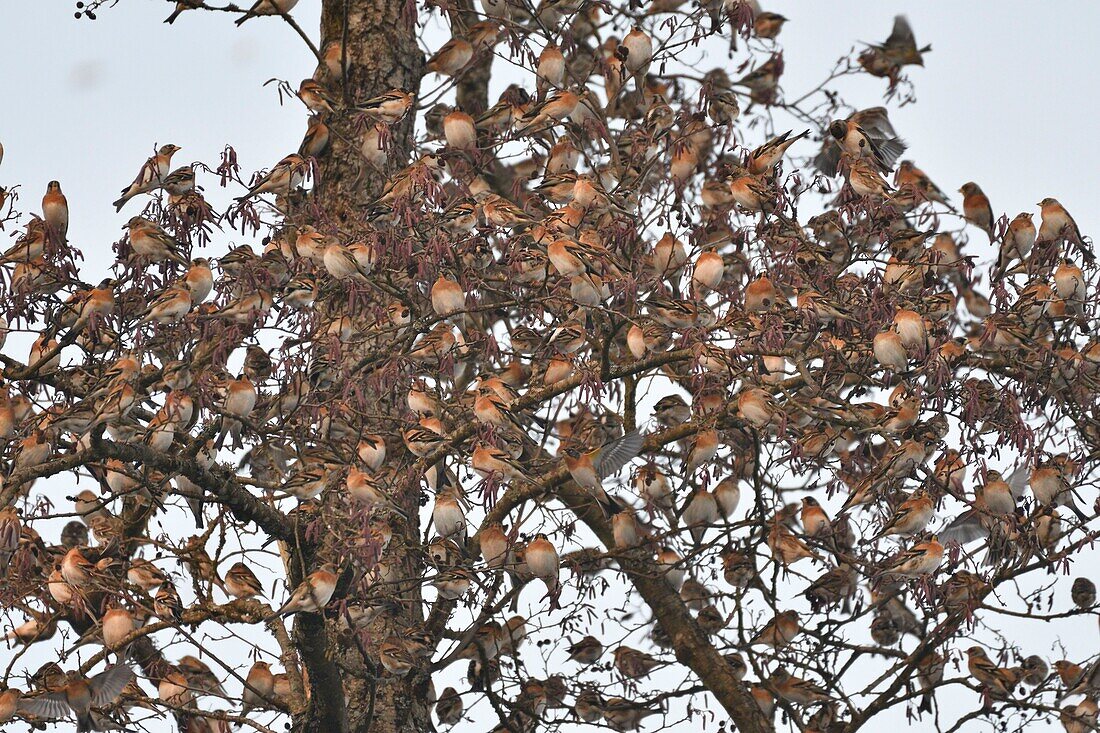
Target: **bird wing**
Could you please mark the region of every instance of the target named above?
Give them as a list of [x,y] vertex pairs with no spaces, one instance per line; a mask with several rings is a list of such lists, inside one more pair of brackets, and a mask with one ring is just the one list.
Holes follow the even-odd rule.
[[1016,468],[1012,473],[1005,477],[1005,481],[1008,483],[1013,499],[1018,501],[1023,495],[1025,490],[1029,486],[1030,469],[1025,465]]
[[945,528],[938,533],[939,540],[945,544],[952,541],[962,545],[988,536],[988,532],[981,524],[978,519],[978,515],[972,511],[968,511],[953,521]]
[[888,118],[888,112],[885,107],[879,106],[861,110],[853,114],[849,119],[855,122],[860,127],[877,138],[886,139],[896,138],[897,134]]
[[876,153],[876,157],[880,158],[882,163],[888,168],[892,170],[898,158],[903,154],[907,147],[905,142],[898,138],[894,137],[875,139],[869,137]]
[[831,137],[827,137],[824,142],[821,150],[813,161],[814,166],[823,174],[831,177],[836,175],[838,168],[840,157],[840,148]]
[[637,431],[632,431],[619,438],[606,444],[601,450],[595,461],[595,467],[597,474],[601,480],[616,473],[640,453],[644,440],[641,434]]
[[22,712],[45,718],[63,718],[69,715],[70,709],[63,691],[58,691],[35,697],[23,697],[18,704],[18,709]]
[[118,664],[97,675],[90,680],[92,699],[92,704],[97,707],[106,705],[115,701],[129,682],[134,676],[132,669],[124,664]]
[[883,45],[891,48],[916,47],[915,36],[907,20],[906,16],[902,15],[897,15],[894,20],[894,24],[890,35]]

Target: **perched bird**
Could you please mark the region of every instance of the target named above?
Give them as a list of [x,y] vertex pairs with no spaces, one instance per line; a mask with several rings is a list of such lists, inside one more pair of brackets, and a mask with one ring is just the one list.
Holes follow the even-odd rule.
[[191,263],[186,258],[180,251],[182,245],[158,224],[141,216],[135,216],[128,221],[126,227],[129,233],[130,245],[135,253],[154,262],[170,260],[186,267]]
[[[1047,197],[1037,204],[1041,207],[1041,223],[1038,234],[1038,240],[1045,242],[1056,242],[1064,240],[1080,244],[1084,242],[1079,228],[1076,222],[1063,205],[1053,198]],[[1088,252],[1087,248],[1082,252]]]
[[894,513],[879,532],[868,541],[873,541],[882,537],[893,536],[910,537],[923,531],[934,515],[934,503],[926,489],[920,488],[902,502]]
[[447,687],[440,695],[435,704],[435,713],[441,725],[455,725],[461,720],[463,713],[464,707],[462,699],[458,692],[452,687]]
[[274,676],[267,662],[257,661],[250,667],[245,679],[245,683],[241,698],[242,702],[242,715],[247,715],[252,708],[259,707],[266,707],[273,698],[274,686]]
[[233,564],[225,573],[222,583],[227,594],[235,598],[244,599],[263,595],[261,583],[252,570],[241,561]]
[[246,13],[235,21],[235,25],[239,26],[253,17],[269,15],[279,15],[288,13],[297,5],[298,0],[257,0]]
[[995,220],[989,199],[975,182],[967,182],[958,190],[964,195],[963,204],[963,211],[966,221],[984,231],[992,242],[994,237],[993,230]]
[[309,168],[309,163],[300,155],[295,153],[286,156],[281,160],[268,172],[260,177],[243,196],[237,197],[236,201],[244,201],[254,196],[266,193],[274,193],[282,196],[286,196],[303,183]]
[[272,616],[278,616],[301,612],[317,613],[325,608],[334,594],[339,577],[336,565],[332,563],[325,563],[319,568],[310,573],[295,589],[287,600]]
[[1037,237],[1037,230],[1032,220],[1034,216],[1028,212],[1022,212],[1010,221],[1003,237],[999,252],[995,276],[1000,276],[1008,272],[1009,268],[1015,261],[1026,262]]
[[1083,577],[1079,577],[1074,579],[1071,589],[1071,597],[1075,605],[1081,609],[1088,609],[1095,605],[1097,596],[1096,586],[1090,579]]
[[967,668],[972,677],[992,696],[999,699],[1007,698],[1013,691],[1018,683],[1025,675],[1020,667],[1008,668],[997,667],[989,658],[984,649],[978,646],[972,646],[966,650],[968,658]]
[[358,105],[356,109],[362,112],[371,119],[386,125],[394,124],[403,118],[411,108],[415,100],[412,93],[403,89],[394,89],[383,94],[372,98]]
[[807,496],[802,498],[802,507],[800,515],[800,520],[807,537],[817,537],[829,534],[831,530],[831,522],[827,514],[814,497]]
[[648,676],[652,671],[663,664],[661,661],[644,652],[625,646],[620,646],[613,651],[615,668],[625,677],[629,679],[635,679]]
[[424,66],[427,70],[440,75],[451,77],[455,76],[470,63],[474,56],[475,50],[474,46],[468,39],[460,37],[453,37],[437,50],[428,60]]
[[934,535],[932,538],[918,543],[888,560],[882,571],[883,574],[905,577],[918,577],[934,573],[943,561],[944,548]]
[[790,146],[809,135],[810,131],[806,130],[791,138],[792,130],[773,138],[751,152],[748,157],[748,171],[755,175],[770,173]]
[[171,170],[171,159],[181,148],[172,144],[167,144],[160,147],[154,156],[150,157],[142,167],[135,179],[130,185],[122,190],[122,196],[112,204],[118,212],[132,198],[143,193],[147,193],[160,188]]
[[825,689],[812,681],[797,677],[792,675],[784,669],[780,668],[775,671],[769,679],[767,683],[768,688],[784,699],[799,705],[809,705],[830,700],[829,695]]
[[603,644],[594,636],[589,635],[568,647],[569,660],[570,659],[584,665],[591,665],[598,661],[602,655],[604,650]]
[[42,200],[43,219],[49,232],[61,243],[67,242],[67,234],[69,222],[69,212],[67,199],[61,190],[61,184],[57,181],[50,181],[47,187],[47,191]]
[[750,640],[750,645],[762,644],[778,650],[787,646],[797,637],[801,630],[798,611],[788,610],[778,614]]
[[555,599],[560,590],[559,583],[559,572],[560,562],[557,550],[544,534],[539,533],[527,546],[524,555],[524,559],[527,567],[530,572],[545,583],[548,595]]

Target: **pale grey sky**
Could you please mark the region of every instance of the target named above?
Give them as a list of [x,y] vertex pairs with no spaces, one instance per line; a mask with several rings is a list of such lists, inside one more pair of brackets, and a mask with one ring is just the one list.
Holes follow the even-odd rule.
[[[0,48],[5,49],[5,103],[0,109],[0,140],[5,148],[0,185],[21,184],[22,209],[34,211],[49,179],[60,179],[71,206],[70,240],[84,251],[92,282],[113,262],[110,247],[138,203],[116,215],[110,204],[156,145],[171,142],[183,147],[175,163],[201,161],[216,167],[223,144],[233,143],[245,172],[268,166],[296,148],[306,125],[302,106],[293,98],[280,107],[274,85],[262,86],[273,77],[296,83],[313,72],[314,60],[298,38],[279,20],[260,18],[236,29],[229,15],[187,12],[172,27],[161,23],[172,5],[150,0],[121,0],[118,7],[101,10],[97,21],[74,20],[72,0],[0,2]],[[1100,216],[1090,208],[1100,193],[1100,147],[1089,137],[1100,110],[1095,90],[1100,51],[1094,36],[1100,25],[1100,3],[1058,2],[1055,12],[1033,1],[1009,0],[995,3],[901,2],[825,2],[813,1],[764,4],[792,18],[780,36],[787,53],[783,86],[789,98],[816,84],[832,63],[859,40],[880,41],[888,35],[894,14],[907,12],[919,43],[933,44],[924,69],[911,69],[919,103],[890,111],[897,130],[911,145],[907,154],[949,193],[970,179],[983,186],[998,214],[1030,210],[1045,196],[1055,196],[1074,214],[1086,235],[1100,230]],[[885,81],[860,76],[840,86],[849,102],[862,107],[881,103]],[[1052,634],[1079,631],[1081,622],[1034,632],[1034,651],[1051,657]],[[319,0],[302,0],[293,13],[308,31],[316,28]],[[240,191],[220,192],[213,176],[199,176],[215,205]],[[1091,625],[1075,638],[1087,638],[1075,656],[1094,653],[1097,630]],[[67,478],[35,488],[66,493]],[[248,240],[230,232],[215,249]],[[965,693],[960,704],[974,705],[974,695]],[[723,62],[711,56],[704,69]],[[509,80],[496,79],[496,90]]]

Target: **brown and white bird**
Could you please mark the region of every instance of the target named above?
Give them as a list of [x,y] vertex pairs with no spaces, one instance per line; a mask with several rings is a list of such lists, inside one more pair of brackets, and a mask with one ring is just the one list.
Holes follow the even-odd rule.
[[475,53],[474,45],[466,38],[452,37],[427,60],[425,67],[428,71],[447,77],[455,76],[470,63]]
[[801,630],[801,624],[799,620],[799,612],[792,610],[787,610],[778,614],[750,640],[750,645],[761,644],[779,650],[787,646],[797,637]]
[[140,216],[130,218],[126,226],[129,233],[130,245],[135,253],[154,262],[160,262],[170,260],[186,267],[191,264],[180,251],[183,247],[177,239],[169,234],[157,223]]
[[252,570],[242,562],[236,562],[226,572],[222,581],[223,587],[227,594],[237,599],[245,599],[263,595],[261,583]]
[[68,676],[61,689],[32,697],[23,697],[18,703],[18,710],[40,717],[54,720],[66,717],[71,713],[76,718],[78,733],[100,730],[93,720],[92,707],[100,708],[113,704],[134,676],[133,671],[124,664],[118,664],[90,678],[75,673]]
[[235,25],[239,26],[253,17],[279,15],[287,13],[294,8],[299,0],[256,0],[246,13],[235,21]]
[[975,182],[967,182],[958,190],[964,195],[963,204],[963,215],[967,222],[983,230],[993,242],[993,229],[995,222],[994,214],[989,199]]
[[972,646],[966,650],[968,658],[967,667],[972,677],[992,696],[999,699],[1008,698],[1024,675],[1024,671],[1020,667],[1006,668],[998,667],[988,656],[983,648],[978,646]]
[[142,167],[135,179],[128,187],[122,190],[122,196],[117,200],[113,204],[118,212],[132,198],[143,193],[151,192],[162,186],[164,180],[169,174],[171,170],[171,159],[181,148],[172,144],[167,144],[160,147],[154,156],[150,157]]
[[524,555],[524,560],[529,571],[536,577],[543,581],[547,588],[547,596],[555,597],[559,590],[559,576],[560,560],[557,550],[545,535],[540,533],[527,545]]
[[325,608],[334,594],[339,577],[336,565],[332,563],[326,563],[308,575],[295,589],[287,600],[272,616],[278,616],[301,612],[317,613]]
[[66,242],[69,222],[69,211],[67,199],[62,192],[60,183],[55,180],[48,183],[47,190],[42,200],[42,206],[43,220],[46,224],[48,232],[60,243]]

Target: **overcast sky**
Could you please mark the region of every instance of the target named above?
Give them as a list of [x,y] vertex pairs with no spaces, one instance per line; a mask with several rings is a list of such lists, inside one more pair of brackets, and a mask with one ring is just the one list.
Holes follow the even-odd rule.
[[[181,146],[176,165],[199,160],[216,167],[222,146],[231,142],[246,173],[272,164],[297,147],[305,128],[303,109],[295,98],[280,106],[272,77],[296,83],[313,72],[314,60],[301,42],[280,20],[261,18],[235,28],[229,15],[200,12],[185,13],[172,27],[161,23],[172,5],[150,0],[122,0],[116,8],[102,10],[95,22],[73,19],[73,1],[24,2],[0,1],[0,48],[4,49],[5,102],[0,108],[0,141],[5,149],[0,186],[20,184],[24,210],[35,210],[48,180],[60,180],[71,206],[70,240],[84,252],[90,268],[84,280],[93,281],[113,262],[110,246],[138,204],[116,215],[110,203],[133,177],[155,144],[171,142]],[[1100,2],[1060,2],[1055,7],[1019,0],[991,3],[867,2],[822,2],[815,0],[773,6],[791,18],[780,37],[786,50],[783,85],[789,98],[816,84],[834,61],[859,41],[881,41],[888,35],[894,14],[907,12],[920,44],[933,44],[924,69],[911,69],[919,103],[890,111],[897,130],[912,146],[907,154],[945,190],[953,193],[964,181],[976,180],[990,197],[996,214],[1038,210],[1035,201],[1054,195],[1073,213],[1085,234],[1096,234],[1099,215],[1091,209],[1100,194],[1100,148],[1093,137],[1098,111],[1095,72],[1100,66]],[[862,76],[842,85],[849,102],[861,107],[880,104],[885,81]],[[317,27],[319,0],[302,0],[294,13],[307,30]],[[1088,655],[1095,649],[1096,628],[1088,627]],[[1043,632],[1035,652],[1052,655]],[[209,193],[218,187],[210,175],[199,178]],[[239,190],[212,194],[215,203]],[[230,233],[229,242],[249,241]]]

